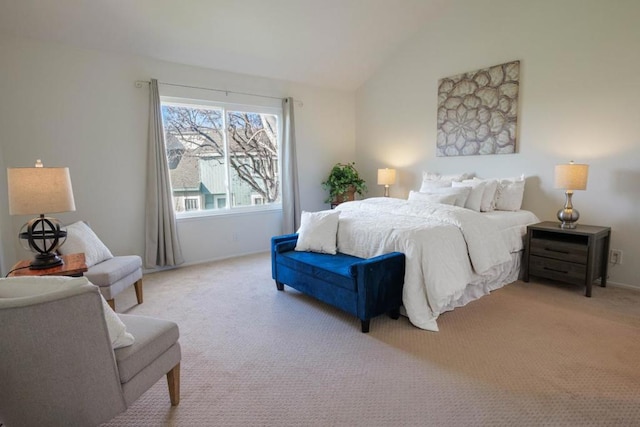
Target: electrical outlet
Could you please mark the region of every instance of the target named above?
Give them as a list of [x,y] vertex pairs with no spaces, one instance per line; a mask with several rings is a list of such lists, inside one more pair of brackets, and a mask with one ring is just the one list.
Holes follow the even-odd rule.
[[611,264],[622,264],[622,258],[623,254],[621,250],[615,249],[611,249],[610,252],[609,260]]

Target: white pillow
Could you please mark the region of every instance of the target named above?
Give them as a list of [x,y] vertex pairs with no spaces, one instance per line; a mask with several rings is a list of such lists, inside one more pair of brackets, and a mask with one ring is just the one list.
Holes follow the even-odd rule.
[[428,194],[451,195],[456,195],[456,199],[454,203],[455,206],[464,207],[467,199],[471,191],[471,187],[460,187],[456,188],[450,187],[444,188],[433,188],[423,193]]
[[101,294],[104,316],[113,349],[129,346],[133,344],[135,339],[132,334],[126,331],[126,327],[125,325],[109,305]]
[[[82,286],[90,283],[86,277],[46,276],[29,276],[25,277],[20,277],[0,279],[0,298],[17,298],[41,295]],[[131,345],[134,343],[134,337],[127,331],[124,324],[101,295],[105,321],[112,346],[114,349]]]
[[524,176],[517,178],[513,178],[501,179],[498,184],[498,188],[496,192],[496,203],[495,208],[496,210],[511,211],[515,211],[520,210],[523,198],[525,183]]
[[465,179],[471,178],[472,174],[462,173],[464,174],[458,174],[442,175],[438,173],[433,173],[424,171],[423,174],[423,178],[421,186],[419,192],[426,192],[434,188],[451,187],[451,183],[455,181],[461,181]]
[[419,192],[423,193],[435,188],[438,188],[451,187],[451,185],[452,181],[444,180],[423,180],[421,186],[419,190]]
[[309,212],[303,211],[301,217],[301,224],[298,233],[298,238],[295,251],[307,251],[331,254],[336,254],[337,250],[337,235],[339,216],[340,211],[334,210],[326,210],[317,212]]
[[498,179],[487,179],[483,180],[478,178],[473,178],[474,181],[481,181],[486,183],[484,190],[482,194],[482,201],[480,204],[480,212],[490,212],[496,209],[495,202],[496,192],[498,189]]
[[66,227],[67,234],[67,238],[63,245],[58,249],[61,254],[85,253],[85,262],[88,267],[114,257],[110,251],[87,224],[81,220]]
[[452,182],[452,187],[456,188],[461,187],[468,187],[471,189],[468,197],[465,203],[464,207],[475,211],[480,212],[481,203],[486,183],[481,181],[474,181],[466,180],[462,182]]
[[458,195],[452,194],[436,194],[422,193],[411,190],[409,194],[408,201],[424,201],[434,203],[438,203],[450,205],[454,205]]
[[484,180],[474,177],[472,181],[485,182],[486,184],[483,193],[480,209],[481,212],[489,212],[495,210],[495,197],[497,189],[498,183],[498,179],[488,179]]

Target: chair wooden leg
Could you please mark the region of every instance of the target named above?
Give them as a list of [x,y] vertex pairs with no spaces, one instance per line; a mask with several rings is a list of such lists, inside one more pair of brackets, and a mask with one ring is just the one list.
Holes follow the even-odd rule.
[[143,296],[142,279],[140,279],[134,283],[134,286],[137,300],[138,304],[142,304],[143,302]]
[[175,366],[166,374],[171,404],[173,406],[178,406],[180,399],[180,363]]
[[108,305],[110,306],[113,311],[115,311],[115,301],[112,297],[112,299],[107,300]]

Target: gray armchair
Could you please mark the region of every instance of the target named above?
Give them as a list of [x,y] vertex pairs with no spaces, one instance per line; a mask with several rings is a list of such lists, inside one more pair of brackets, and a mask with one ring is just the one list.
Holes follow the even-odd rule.
[[7,426],[45,426],[49,425],[92,426],[105,422],[122,412],[163,376],[167,377],[171,405],[176,406],[179,402],[180,364],[181,356],[178,326],[173,322],[142,316],[118,315],[135,339],[132,345],[113,350],[98,286],[89,284],[32,295],[22,288],[5,282],[12,279],[0,279],[0,422]]
[[128,255],[126,256],[116,256],[96,264],[88,268],[88,271],[84,274],[92,284],[98,286],[102,294],[114,311],[115,309],[115,296],[132,285],[134,286],[137,303],[142,305],[143,301],[143,289],[142,284],[143,280],[142,265],[141,257],[136,255]]
[[79,221],[66,226],[67,236],[66,241],[59,249],[60,254],[84,253],[88,271],[84,274],[92,284],[98,286],[102,294],[114,311],[115,309],[115,296],[129,287],[134,286],[138,305],[143,303],[143,293],[142,282],[143,274],[141,257],[136,255],[114,256],[86,222]]

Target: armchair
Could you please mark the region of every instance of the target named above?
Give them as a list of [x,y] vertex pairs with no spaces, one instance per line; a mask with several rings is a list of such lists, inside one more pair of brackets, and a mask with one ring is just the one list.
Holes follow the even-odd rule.
[[[163,376],[167,376],[171,405],[179,405],[180,362],[181,356],[178,326],[173,322],[148,317],[107,313],[98,288],[83,278],[34,277],[0,279],[0,355],[0,423],[8,426],[33,426],[54,425],[93,426],[107,421],[127,408]],[[132,345],[114,349],[113,322],[107,321],[111,315],[120,319],[126,329],[135,338]]]
[[88,225],[82,220],[67,226],[67,239],[59,250],[61,254],[84,253],[88,270],[84,275],[88,278],[91,283],[99,287],[100,291],[113,310],[115,310],[115,296],[133,285],[136,293],[137,303],[142,304],[143,300],[142,277],[142,260],[138,255],[114,256]]

